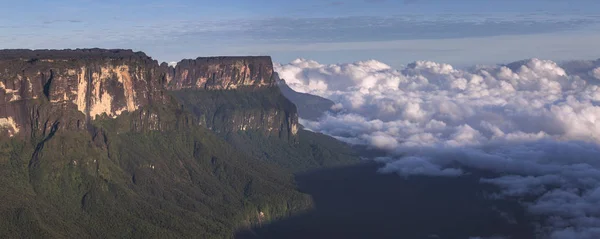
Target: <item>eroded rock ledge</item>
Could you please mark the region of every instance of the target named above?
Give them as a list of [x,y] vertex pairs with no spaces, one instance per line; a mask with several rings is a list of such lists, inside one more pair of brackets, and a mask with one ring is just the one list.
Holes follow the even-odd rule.
[[[87,129],[90,121],[102,117],[114,118],[125,112],[134,112],[148,105],[168,104],[174,100],[167,91],[188,89],[205,90],[211,91],[215,90],[268,89],[276,86],[271,58],[267,56],[251,57],[203,57],[192,60],[182,60],[174,67],[159,63],[144,53],[118,49],[78,49],[74,50],[0,50],[0,137],[27,137],[39,130],[42,134],[64,128],[78,130]],[[271,124],[264,130],[271,130],[276,126],[285,126],[284,130],[295,134],[297,130],[297,116],[295,106],[284,112],[287,118]],[[257,115],[247,114],[241,118],[235,117],[235,122],[227,123],[229,125],[261,118]],[[245,129],[244,125],[231,125],[232,129]],[[264,109],[266,113],[274,109]],[[225,122],[233,119],[223,118]]]
[[167,80],[167,88],[171,90],[192,89],[221,90],[229,90],[244,87],[258,88],[265,87],[271,87],[275,85],[273,77],[273,66],[271,58],[267,56],[257,56],[253,57],[201,57],[193,60],[189,59],[180,61],[175,67],[171,67]]

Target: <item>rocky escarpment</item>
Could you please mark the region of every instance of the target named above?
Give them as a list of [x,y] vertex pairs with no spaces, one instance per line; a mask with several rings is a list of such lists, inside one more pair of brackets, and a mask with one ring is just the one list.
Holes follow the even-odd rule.
[[166,86],[189,108],[199,117],[201,123],[219,133],[228,133],[242,131],[258,131],[266,135],[293,140],[298,133],[298,117],[295,105],[282,95],[278,87],[271,58],[264,56],[258,57],[225,57],[199,58],[192,60],[182,60],[174,67],[170,67],[166,82]]
[[298,130],[297,112],[295,106],[279,93],[274,75],[271,57],[214,57],[183,60],[174,67],[159,63],[142,53],[125,50],[84,49],[80,50],[0,50],[0,137],[4,135],[11,137],[18,135],[25,137],[48,134],[59,129],[84,130],[90,128],[90,121],[103,117],[114,118],[126,112],[136,112],[132,129],[160,129],[165,127],[156,113],[139,109],[152,104],[168,104],[171,99],[166,92],[170,90],[181,96],[184,91],[191,95],[186,103],[191,104],[201,123],[219,133],[253,130],[282,138],[293,139]]
[[[294,106],[288,101],[277,102],[282,96],[271,84],[272,66],[240,58],[230,61],[218,57],[219,66],[189,68],[189,76],[215,75],[198,88],[198,81],[184,89],[185,77],[176,77],[177,69],[160,64],[143,53],[126,50],[85,49],[81,50],[0,50],[0,202],[0,238],[32,237],[37,238],[110,238],[117,237],[150,238],[159,235],[164,238],[227,238],[241,225],[251,225],[287,216],[309,208],[313,204],[308,196],[296,191],[292,177],[279,167],[260,160],[234,146],[198,123],[199,116],[192,116],[167,89],[171,83],[181,82],[179,90],[190,90],[195,99],[208,99],[195,102],[198,107],[214,113],[210,121],[201,121],[215,131],[219,129],[269,131],[282,137],[288,137],[297,125]],[[216,100],[211,93],[226,94],[231,101]],[[249,103],[239,105],[240,99]]]
[[176,67],[171,67],[169,75],[167,79],[167,88],[171,90],[192,89],[219,90],[230,90],[244,87],[257,89],[260,88],[272,87],[276,83],[273,78],[273,64],[271,58],[267,56],[259,56],[255,57],[201,57],[193,60],[189,59],[183,60],[177,63]]
[[[158,62],[142,53],[128,50],[111,50],[90,49],[86,50],[0,50],[0,137],[6,135],[13,137],[18,134],[25,137],[39,133],[45,134],[63,128],[78,130],[88,129],[90,121],[101,117],[115,118],[125,112],[133,112],[154,102],[165,103],[170,100],[162,85],[166,76],[166,71],[158,66]],[[153,118],[150,113],[146,118]]]

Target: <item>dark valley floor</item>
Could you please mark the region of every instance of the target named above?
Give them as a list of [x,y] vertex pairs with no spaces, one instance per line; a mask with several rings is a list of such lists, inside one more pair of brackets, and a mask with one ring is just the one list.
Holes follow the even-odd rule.
[[533,225],[521,206],[515,202],[493,200],[486,197],[495,189],[480,184],[476,176],[453,178],[415,176],[417,177],[404,178],[394,174],[377,174],[377,168],[381,166],[376,163],[366,163],[358,165],[321,170],[315,172],[299,175],[297,179],[301,190],[311,195],[315,202],[315,210],[310,212],[249,230],[238,232],[237,238],[394,238],[448,238],[453,239],[477,237],[488,238],[495,236],[517,239],[535,238]]

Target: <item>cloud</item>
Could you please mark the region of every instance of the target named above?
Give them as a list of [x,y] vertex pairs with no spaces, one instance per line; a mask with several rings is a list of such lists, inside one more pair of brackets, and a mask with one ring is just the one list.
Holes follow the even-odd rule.
[[43,22],[44,24],[48,24],[63,23],[83,23],[83,21],[81,20],[74,19],[71,19],[67,20],[48,20]]
[[380,161],[391,161],[386,164],[386,166],[380,169],[379,172],[386,173],[390,173],[394,172],[406,176],[416,175],[437,176],[459,176],[463,174],[463,172],[461,169],[449,168],[442,168],[440,165],[433,163],[428,159],[417,157],[412,156],[410,157],[406,157],[401,160],[377,159]]
[[478,66],[467,69],[459,69],[447,64],[420,60],[397,70],[383,63],[373,60],[344,64],[325,65],[311,60],[298,59],[288,64],[274,66],[280,75],[295,90],[328,98],[336,102],[336,110],[317,121],[300,120],[308,129],[325,133],[352,144],[360,144],[386,151],[389,156],[374,159],[385,163],[381,173],[396,173],[403,176],[421,175],[453,177],[469,174],[470,169],[487,171],[497,175],[479,179],[481,183],[497,185],[501,190],[496,197],[521,198],[531,213],[543,218],[538,229],[544,238],[598,238],[600,233],[600,175],[600,83],[598,76],[600,61],[577,61],[560,64],[548,60],[532,59],[504,65]]
[[[34,22],[18,24],[7,22],[2,24],[19,28],[4,34],[17,40],[1,41],[0,48],[24,47],[35,48],[64,48],[76,45],[102,45],[115,46],[120,44],[135,48],[148,46],[153,49],[157,46],[175,48],[184,44],[187,53],[192,48],[214,49],[217,45],[220,52],[225,48],[239,46],[245,53],[253,49],[250,45],[267,44],[265,51],[270,51],[269,47],[278,44],[332,44],[358,42],[366,42],[376,46],[378,42],[386,41],[436,39],[450,39],[552,33],[582,29],[597,24],[600,20],[597,16],[548,15],[536,14],[526,16],[510,14],[485,16],[476,14],[448,14],[432,19],[429,15],[411,14],[392,16],[309,17],[301,15],[295,17],[226,19],[204,18],[184,21],[173,18],[148,19],[144,21],[132,20],[128,18],[116,19],[114,15],[101,20],[84,18],[72,20],[82,21],[88,24],[71,24],[67,27],[62,24],[49,24],[59,22],[70,22],[65,20],[55,21],[51,19],[45,25]],[[340,1],[328,1],[316,7],[331,7],[345,2]],[[31,32],[43,34],[44,38],[31,37]],[[388,43],[396,48],[402,44]],[[426,49],[433,49],[430,44]],[[321,48],[326,50],[329,45]]]

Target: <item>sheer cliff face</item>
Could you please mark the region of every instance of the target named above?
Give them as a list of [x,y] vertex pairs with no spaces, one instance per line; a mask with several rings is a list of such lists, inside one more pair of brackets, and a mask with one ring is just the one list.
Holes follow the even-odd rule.
[[266,56],[258,57],[214,57],[198,58],[194,60],[183,60],[178,63],[176,67],[172,68],[167,81],[167,86],[170,90],[193,89],[220,90],[231,90],[244,87],[257,88],[271,87],[275,85],[273,78],[273,65],[270,57]]
[[276,79],[272,62],[270,57],[215,57],[211,58],[198,58],[194,60],[183,60],[174,67],[170,67],[166,83],[168,89],[174,91],[177,97],[200,118],[200,122],[214,131],[220,133],[226,133],[244,131],[258,131],[271,136],[288,139],[294,139],[298,130],[298,119],[296,106],[281,94],[276,84]]
[[125,112],[135,112],[123,128],[127,130],[162,130],[175,120],[166,120],[169,116],[160,117],[153,111],[141,108],[148,105],[161,105],[174,103],[167,91],[193,91],[191,101],[182,103],[196,107],[200,123],[219,133],[253,130],[284,138],[294,138],[298,129],[298,120],[295,106],[281,95],[277,87],[270,57],[214,57],[180,61],[176,67],[160,64],[143,53],[124,50],[87,49],[83,50],[0,50],[0,136],[45,137],[59,129],[82,130],[90,129],[91,121],[106,118],[115,118]]
[[162,102],[167,100],[160,80],[167,75],[159,69],[158,63],[144,54],[118,50],[38,51],[16,50],[0,51],[0,136],[5,135],[12,137],[19,133],[31,134],[35,128],[45,132],[54,128],[85,129],[89,121],[104,115],[113,118],[125,112],[132,112],[153,101]]

